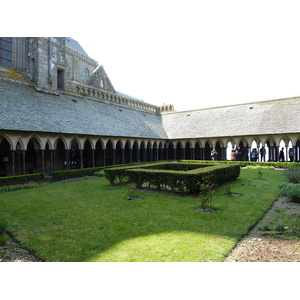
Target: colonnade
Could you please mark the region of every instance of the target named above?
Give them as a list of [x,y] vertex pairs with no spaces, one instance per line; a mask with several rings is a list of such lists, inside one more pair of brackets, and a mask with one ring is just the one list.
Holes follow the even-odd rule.
[[0,132],[0,176],[9,176],[40,172],[48,174],[53,171],[85,168],[128,163],[167,160],[211,160],[210,151],[214,146],[218,153],[217,160],[229,160],[232,148],[242,150],[243,155],[239,156],[238,160],[250,160],[251,149],[256,148],[258,152],[263,146],[266,150],[265,155],[259,155],[258,161],[278,161],[280,148],[284,148],[286,161],[289,161],[289,150],[294,149],[293,161],[300,161],[300,136],[295,134],[289,135],[282,135],[247,137],[234,137],[199,139],[177,140],[139,139],[133,138],[60,135],[40,133],[31,134],[24,132],[7,132]]

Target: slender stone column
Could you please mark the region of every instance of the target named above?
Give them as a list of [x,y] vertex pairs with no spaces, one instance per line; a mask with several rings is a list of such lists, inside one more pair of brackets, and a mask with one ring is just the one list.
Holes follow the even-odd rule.
[[15,176],[15,150],[11,150],[11,154],[12,164],[12,176]]
[[103,149],[103,166],[106,166],[106,149]]
[[181,150],[182,160],[185,160],[185,148],[182,148]]
[[228,148],[224,147],[221,147],[221,151],[220,160],[222,161],[226,161],[227,157],[226,159],[226,149]]
[[121,149],[121,164],[124,164],[125,162],[125,149]]
[[66,162],[66,169],[69,170],[70,170],[70,163],[69,154],[69,150],[67,149],[65,150]]
[[22,150],[22,155],[23,169],[23,173],[22,171],[23,175],[25,175],[25,165],[26,161],[25,160],[25,156],[26,150]]
[[129,149],[129,163],[132,163],[133,158],[132,160],[133,154],[133,149]]
[[41,169],[42,173],[45,173],[45,168],[44,165],[45,167],[44,158],[44,154],[45,150],[40,150],[41,152]]
[[150,154],[149,161],[153,161],[154,160],[153,157],[153,148],[150,149]]
[[83,169],[83,150],[81,149],[79,149],[80,157],[80,169]]
[[112,162],[114,166],[116,163],[116,149],[112,149],[113,157],[113,161]]
[[17,150],[17,175],[21,175],[21,170],[20,166],[21,164],[20,155],[21,151],[19,150]]
[[95,165],[95,149],[90,150],[92,151],[92,166],[94,169]]
[[55,162],[54,164],[55,160],[55,150],[50,150],[50,172],[56,171],[54,170]]
[[36,150],[36,172],[39,173],[39,150]]

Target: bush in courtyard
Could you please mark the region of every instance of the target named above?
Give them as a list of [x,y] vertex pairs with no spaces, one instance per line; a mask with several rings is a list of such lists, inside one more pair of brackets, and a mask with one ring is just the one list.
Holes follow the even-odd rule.
[[287,197],[292,201],[300,203],[300,183],[298,184],[289,183],[283,182],[285,183],[280,183],[279,186],[280,195],[283,196]]
[[204,209],[211,208],[213,203],[213,195],[215,184],[212,179],[213,177],[213,175],[208,175],[204,177],[201,183],[199,183],[200,191],[199,197],[200,199],[200,208]]
[[285,170],[284,171],[284,175],[289,181],[289,182],[297,184],[298,183],[300,183],[300,166],[299,164],[295,164],[289,167]]

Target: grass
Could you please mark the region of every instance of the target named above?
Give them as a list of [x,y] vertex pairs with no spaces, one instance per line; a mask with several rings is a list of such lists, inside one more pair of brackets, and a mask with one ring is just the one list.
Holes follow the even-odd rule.
[[290,239],[300,240],[300,213],[292,213],[288,212],[283,208],[277,208],[274,215],[266,220],[258,228],[261,232],[262,235]]
[[[152,262],[169,261],[203,262],[208,261],[222,261],[244,234],[259,220],[278,197],[278,182],[284,181],[282,171],[266,169],[262,171],[264,180],[257,180],[257,170],[243,169],[239,178],[230,184],[232,192],[242,195],[238,197],[225,197],[225,187],[218,188],[214,194],[214,213],[207,213],[195,210],[200,204],[198,198],[184,197],[168,194],[163,194],[135,191],[134,194],[142,198],[141,202],[126,200],[132,187],[128,185],[122,185],[115,187],[111,187],[106,179],[99,178],[75,182],[57,182],[48,184],[38,189],[24,190],[0,194],[0,217],[8,220],[7,228],[24,247],[34,251],[42,259],[46,261],[128,261]],[[244,186],[250,182],[255,183],[255,188]]]

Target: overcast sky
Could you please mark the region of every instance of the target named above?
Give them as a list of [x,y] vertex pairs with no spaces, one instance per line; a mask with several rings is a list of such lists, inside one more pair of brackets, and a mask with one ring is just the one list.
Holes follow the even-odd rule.
[[[32,19],[28,18],[24,25],[33,24],[24,35],[53,36],[70,36],[79,42],[88,54],[104,67],[115,89],[156,105],[173,103],[176,110],[182,110],[296,96],[300,96],[300,41],[299,37],[300,21],[297,1],[266,1],[262,0],[242,1],[225,0],[204,1],[187,0],[183,1],[171,0],[148,1],[126,0],[92,1],[88,0],[83,2],[72,1],[73,7],[67,2],[52,1],[50,7],[44,6],[43,12],[52,12],[48,19],[41,14]],[[43,26],[35,27],[39,19],[47,30],[43,31]]]

